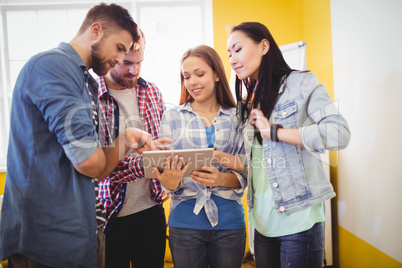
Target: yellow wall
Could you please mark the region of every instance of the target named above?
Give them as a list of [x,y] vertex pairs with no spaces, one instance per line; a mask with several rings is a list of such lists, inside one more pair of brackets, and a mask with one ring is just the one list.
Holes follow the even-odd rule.
[[[0,172],[0,195],[3,195],[4,191],[5,181],[6,173],[4,173]],[[1,261],[3,262],[0,262],[1,265],[5,265],[9,262],[5,261]]]
[[396,260],[390,257],[376,248],[367,243],[363,240],[351,233],[345,229],[339,226],[339,238],[340,260],[338,267],[347,268],[363,267],[368,268],[401,268],[402,264]]
[[6,173],[0,173],[0,195],[3,195],[4,191],[5,181]]
[[230,27],[245,21],[258,21],[268,26],[270,31],[275,38],[278,45],[282,45],[299,41],[301,41],[303,36],[302,16],[301,1],[287,0],[278,1],[274,0],[251,0],[247,1],[241,0],[213,0],[213,20],[214,42],[214,47],[217,51],[223,60],[228,77],[230,77],[230,68],[226,46],[226,42]]

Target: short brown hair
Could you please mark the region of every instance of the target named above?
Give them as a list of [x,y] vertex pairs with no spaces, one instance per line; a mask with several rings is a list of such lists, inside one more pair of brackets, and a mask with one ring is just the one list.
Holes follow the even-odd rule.
[[137,25],[129,13],[128,10],[116,4],[108,4],[102,3],[91,8],[88,12],[79,30],[79,33],[82,33],[95,22],[99,22],[102,26],[105,32],[106,36],[116,29],[125,30],[129,32],[132,36],[133,42],[137,42],[140,37]]
[[[188,49],[183,55],[181,59],[180,63],[183,64],[184,60],[191,56],[198,57],[200,58],[208,64],[219,78],[219,80],[216,84],[215,91],[217,100],[219,104],[223,107],[227,108],[232,107],[236,107],[236,105],[228,83],[222,60],[214,49],[206,45],[200,45],[193,48]],[[180,73],[181,81],[181,89],[180,104],[194,101],[193,97],[189,94],[184,84],[184,77],[181,71]]]

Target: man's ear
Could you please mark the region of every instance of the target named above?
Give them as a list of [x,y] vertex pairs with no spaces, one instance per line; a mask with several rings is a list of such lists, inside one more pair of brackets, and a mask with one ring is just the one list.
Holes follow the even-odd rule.
[[95,22],[90,26],[91,37],[93,40],[97,40],[101,37],[102,37],[104,31],[102,26],[99,22]]
[[263,55],[264,55],[269,51],[270,45],[268,40],[267,39],[263,39],[261,42],[262,50]]

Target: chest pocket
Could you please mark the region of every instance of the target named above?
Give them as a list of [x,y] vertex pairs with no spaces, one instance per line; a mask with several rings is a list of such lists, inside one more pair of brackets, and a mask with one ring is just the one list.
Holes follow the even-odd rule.
[[296,116],[298,109],[296,102],[292,102],[279,106],[273,112],[273,116],[275,120],[275,123],[280,124],[284,127],[287,128],[296,128],[297,126],[297,120]]

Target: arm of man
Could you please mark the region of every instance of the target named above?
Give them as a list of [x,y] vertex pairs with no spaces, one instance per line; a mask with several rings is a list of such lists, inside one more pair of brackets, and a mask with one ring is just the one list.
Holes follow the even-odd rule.
[[144,151],[144,147],[138,148],[138,143],[141,142],[147,148],[152,148],[156,146],[152,144],[152,140],[149,134],[139,129],[133,128],[128,128],[116,138],[112,145],[104,149],[98,147],[94,153],[86,160],[74,166],[77,171],[89,177],[96,178],[100,181],[107,177],[117,166],[129,150],[130,149],[136,149],[140,152]]

